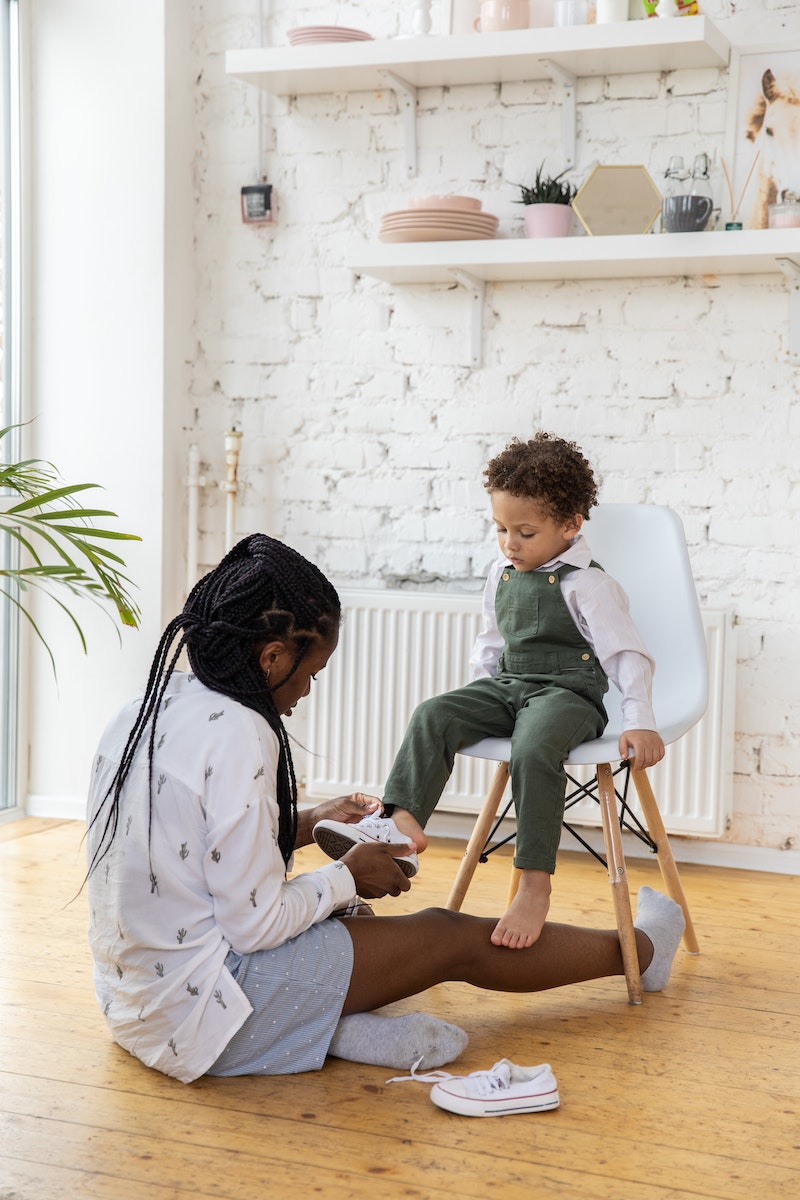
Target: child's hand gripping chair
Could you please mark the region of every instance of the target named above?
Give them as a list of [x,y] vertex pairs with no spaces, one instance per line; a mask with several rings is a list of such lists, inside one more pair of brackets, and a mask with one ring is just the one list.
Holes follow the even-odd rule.
[[[632,614],[645,644],[656,662],[652,699],[659,732],[666,746],[678,740],[696,724],[706,709],[708,687],[705,639],[681,521],[671,509],[655,505],[599,504],[584,529],[594,557],[622,586],[628,594]],[[621,832],[621,828],[632,829],[656,852],[667,892],[682,908],[687,922],[683,941],[690,954],[699,949],[677,868],[646,771],[631,771],[627,763],[613,770],[611,763],[619,760],[618,739],[623,730],[619,694],[612,683],[604,701],[610,720],[603,736],[574,748],[566,761],[568,785],[566,808],[589,794],[599,802],[606,855],[630,1003],[641,1004],[642,993]],[[445,907],[459,911],[475,870],[512,801],[498,820],[497,814],[509,777],[510,739],[487,738],[459,752],[499,762],[498,768],[480,813]],[[632,777],[644,819],[644,827],[626,805],[628,779]],[[586,785],[569,775],[569,766],[596,765],[596,778]],[[512,868],[510,896],[515,895],[519,873]],[[565,819],[564,826],[589,848]],[[622,776],[622,790],[614,783],[617,775]]]

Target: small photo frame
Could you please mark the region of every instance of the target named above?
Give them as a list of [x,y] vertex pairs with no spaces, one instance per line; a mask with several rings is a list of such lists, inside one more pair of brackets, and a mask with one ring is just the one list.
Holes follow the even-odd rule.
[[768,228],[768,207],[792,193],[800,198],[800,42],[788,45],[784,42],[732,50],[731,58],[725,162],[731,195],[731,220],[739,221],[746,230]]

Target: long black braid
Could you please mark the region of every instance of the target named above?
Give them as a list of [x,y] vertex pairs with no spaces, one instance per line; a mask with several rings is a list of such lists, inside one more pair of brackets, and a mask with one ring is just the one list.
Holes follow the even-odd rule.
[[261,714],[278,736],[277,800],[280,814],[278,842],[284,862],[288,863],[297,836],[297,787],[288,736],[273,699],[272,689],[259,663],[259,649],[276,637],[297,649],[291,672],[280,681],[281,686],[296,671],[310,645],[319,639],[329,641],[342,620],[338,594],[319,569],[287,545],[260,533],[244,538],[192,590],[181,613],[168,624],[159,642],[149,674],[144,697],[113,780],[89,827],[104,818],[102,834],[88,870],[90,876],[108,852],[117,831],[121,794],[140,743],[149,724],[150,806],[152,811],[152,766],[158,710],[181,651],[186,648],[191,668],[205,686],[226,695]]

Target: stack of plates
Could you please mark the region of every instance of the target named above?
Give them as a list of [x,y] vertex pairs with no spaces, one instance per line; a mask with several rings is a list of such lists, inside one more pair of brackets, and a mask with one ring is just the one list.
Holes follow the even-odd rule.
[[347,42],[367,40],[373,40],[370,34],[359,30],[336,26],[306,26],[289,30],[287,35],[291,45],[302,45],[337,42]]
[[468,197],[420,197],[412,201],[410,209],[388,213],[382,218],[378,239],[387,242],[442,241],[457,240],[483,240],[495,238],[499,222],[497,217],[480,211],[481,202]]

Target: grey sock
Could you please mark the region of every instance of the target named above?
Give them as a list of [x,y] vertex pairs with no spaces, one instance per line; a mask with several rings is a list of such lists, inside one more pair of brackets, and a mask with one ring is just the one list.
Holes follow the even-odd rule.
[[369,1012],[354,1014],[341,1018],[327,1053],[333,1056],[355,1062],[397,1068],[410,1069],[412,1065],[421,1061],[421,1066],[428,1069],[441,1066],[457,1058],[467,1046],[468,1038],[465,1030],[424,1013],[414,1013],[392,1017]]
[[666,895],[645,886],[639,890],[637,913],[634,925],[645,933],[653,944],[654,952],[652,961],[641,977],[642,986],[644,991],[660,991],[668,981],[673,960],[685,927],[685,921],[682,908]]

